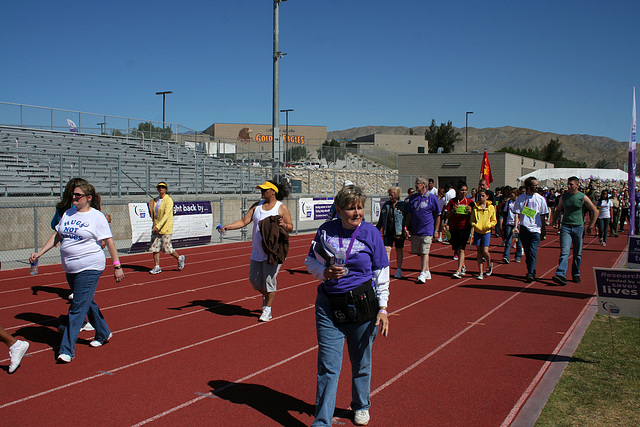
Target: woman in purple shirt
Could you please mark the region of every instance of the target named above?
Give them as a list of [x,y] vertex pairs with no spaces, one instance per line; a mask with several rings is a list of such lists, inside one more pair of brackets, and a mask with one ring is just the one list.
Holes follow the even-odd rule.
[[317,335],[319,343],[316,406],[316,417],[312,426],[331,426],[335,405],[338,382],[343,355],[344,340],[346,339],[352,367],[352,398],[351,407],[354,411],[354,424],[363,426],[369,422],[371,367],[371,351],[373,342],[379,329],[382,336],[387,336],[389,323],[386,310],[389,292],[389,262],[380,232],[372,224],[362,221],[366,197],[359,187],[344,187],[334,198],[339,220],[324,223],[319,228],[305,262],[309,272],[320,281],[315,306]]

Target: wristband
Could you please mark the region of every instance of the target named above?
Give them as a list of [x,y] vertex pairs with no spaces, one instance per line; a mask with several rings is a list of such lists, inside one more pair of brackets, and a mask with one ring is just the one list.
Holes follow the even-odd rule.
[[383,314],[388,315],[388,312],[386,310],[382,309],[378,311],[380,312],[379,313]]
[[119,261],[114,261],[113,264],[115,266],[117,266],[121,264],[121,262]]

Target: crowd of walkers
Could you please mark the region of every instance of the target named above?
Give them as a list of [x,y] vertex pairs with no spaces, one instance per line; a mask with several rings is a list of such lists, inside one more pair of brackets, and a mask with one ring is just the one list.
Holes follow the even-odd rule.
[[[395,278],[403,278],[404,242],[409,239],[410,252],[420,257],[419,285],[432,279],[429,264],[429,252],[434,241],[450,245],[453,257],[457,262],[452,278],[460,279],[471,271],[479,281],[491,276],[495,267],[488,246],[500,244],[503,264],[525,260],[524,280],[530,283],[536,280],[537,247],[551,229],[560,235],[560,258],[553,280],[557,285],[566,285],[569,271],[568,258],[572,246],[571,280],[579,284],[583,238],[594,230],[605,247],[608,237],[618,237],[628,219],[629,203],[627,191],[603,190],[598,194],[591,185],[581,191],[579,178],[570,177],[563,189],[540,188],[535,177],[527,178],[521,187],[506,187],[490,190],[484,178],[470,191],[465,182],[436,189],[433,179],[420,176],[404,200],[398,187],[388,188],[388,198],[375,225],[365,221],[363,212],[367,197],[361,188],[347,180],[335,197],[332,217],[317,230],[304,263],[309,273],[319,281],[315,303],[315,322],[318,344],[316,408],[314,426],[328,426],[332,424],[345,340],[351,365],[352,408],[356,425],[369,423],[372,346],[378,334],[387,337],[389,330],[390,260],[395,247]],[[70,363],[75,355],[75,346],[80,330],[95,330],[95,337],[88,345],[99,348],[113,336],[94,298],[99,279],[106,266],[105,247],[110,251],[115,282],[123,280],[124,276],[107,217],[101,212],[100,196],[92,185],[79,177],[68,182],[52,221],[53,234],[40,251],[32,253],[29,261],[34,262],[60,242],[61,261],[72,295],[68,314],[60,323],[61,341],[57,357],[59,363]],[[221,234],[253,224],[253,239],[248,276],[251,286],[262,295],[261,323],[272,320],[278,273],[287,256],[289,232],[294,228],[290,212],[282,200],[291,192],[286,180],[282,177],[258,185],[262,199],[253,205],[242,218],[217,228]],[[174,256],[180,271],[185,267],[185,257],[174,250],[171,243],[173,228],[173,205],[166,182],[157,184],[158,196],[149,202],[149,212],[153,222],[151,250],[154,260],[153,274],[161,274],[159,251]],[[0,338],[10,349],[9,374],[17,369],[29,346],[28,342],[16,339],[0,327]],[[466,268],[467,246],[476,248],[477,267]]]

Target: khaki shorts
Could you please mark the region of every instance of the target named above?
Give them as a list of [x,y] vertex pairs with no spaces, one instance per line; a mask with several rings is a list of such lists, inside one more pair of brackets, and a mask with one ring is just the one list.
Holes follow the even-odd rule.
[[421,236],[411,235],[411,254],[429,254],[430,248],[432,241],[432,236]]
[[255,290],[260,291],[275,292],[277,288],[277,282],[276,278],[280,268],[281,264],[274,265],[270,264],[266,261],[260,261],[250,260],[250,265],[249,280]]
[[156,233],[152,233],[151,243],[152,243],[149,251],[155,253],[162,251],[167,254],[172,254],[174,251],[171,241],[172,235],[168,234],[161,235]]

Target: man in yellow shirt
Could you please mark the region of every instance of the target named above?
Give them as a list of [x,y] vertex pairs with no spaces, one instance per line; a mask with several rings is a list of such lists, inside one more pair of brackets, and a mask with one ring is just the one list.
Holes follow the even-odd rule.
[[152,252],[155,263],[154,267],[149,273],[156,274],[163,272],[160,266],[160,250],[176,258],[178,265],[178,270],[182,270],[185,265],[185,256],[177,253],[173,248],[171,243],[171,239],[173,231],[173,212],[174,202],[168,194],[168,189],[167,184],[163,182],[159,182],[157,186],[158,197],[149,201],[149,211],[153,221],[153,225],[150,251]]

